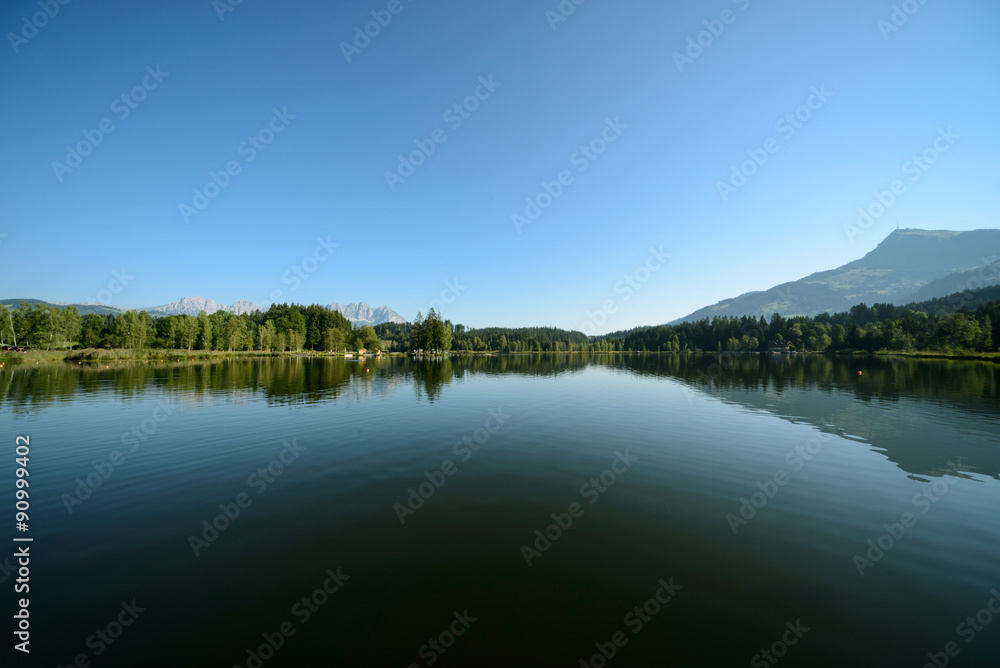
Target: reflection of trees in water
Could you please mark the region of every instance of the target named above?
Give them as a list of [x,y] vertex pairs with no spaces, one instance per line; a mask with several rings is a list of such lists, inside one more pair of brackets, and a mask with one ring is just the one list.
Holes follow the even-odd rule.
[[243,401],[258,395],[277,403],[317,401],[336,397],[355,377],[365,374],[365,367],[357,363],[346,363],[340,360],[323,360],[295,358],[267,358],[253,361],[213,361],[201,363],[161,364],[127,363],[106,370],[103,365],[69,365],[53,364],[31,368],[16,368],[4,374],[9,380],[0,396],[0,401],[16,411],[26,411],[49,403],[110,391],[118,399],[127,403],[148,393],[174,392],[194,396],[221,396]]
[[424,394],[431,403],[439,397],[444,385],[450,383],[455,374],[452,361],[449,357],[426,357],[411,365],[411,373],[414,388],[419,401]]
[[177,392],[198,396],[229,396],[234,401],[246,401],[258,395],[273,403],[305,403],[386,395],[411,382],[418,396],[435,401],[452,380],[478,374],[548,377],[578,373],[592,365],[640,376],[671,377],[705,392],[752,391],[768,390],[780,393],[787,388],[833,390],[850,393],[859,398],[895,401],[904,396],[962,405],[970,402],[998,404],[998,364],[990,362],[809,355],[794,356],[654,354],[608,355],[602,354],[557,354],[404,358],[372,358],[350,361],[339,358],[267,358],[249,361],[216,360],[199,363],[162,364],[124,363],[105,370],[102,365],[51,364],[0,369],[0,401],[13,411],[25,411],[79,396],[110,391],[125,404],[150,392]]
[[[969,470],[996,476],[1000,470],[1000,452],[982,417],[1000,414],[997,388],[1000,364],[988,362],[865,357],[656,354],[551,354],[432,358],[373,358],[350,361],[339,358],[286,358],[170,364],[124,363],[105,370],[102,365],[47,364],[0,369],[0,409],[20,413],[44,411],[49,406],[90,396],[106,399],[108,393],[125,405],[149,396],[176,394],[182,403],[197,406],[210,400],[234,403],[262,400],[274,405],[361,401],[390,395],[405,386],[412,386],[419,400],[437,401],[450,383],[477,375],[552,377],[578,373],[592,366],[643,377],[669,378],[718,399],[840,433],[858,435],[885,451],[888,458],[910,473],[939,476],[949,458],[963,456]],[[969,450],[969,439],[949,445],[948,425],[962,425],[963,420],[982,425],[981,448]],[[870,411],[857,409],[868,403],[885,402],[905,410],[872,422]],[[936,405],[955,410],[943,427],[932,418],[922,415]]]
[[949,461],[962,461],[960,470],[1000,478],[1000,430],[997,426],[998,404],[997,388],[1000,365],[991,362],[896,358],[809,356],[777,356],[651,355],[626,357],[626,367],[636,374],[669,376],[682,381],[689,387],[726,402],[799,423],[809,423],[819,430],[864,440],[904,471],[924,479],[955,472]]
[[537,376],[551,376],[583,370],[600,356],[551,354],[540,356],[530,355],[426,358],[420,359],[390,357],[347,360],[340,358],[295,358],[285,357],[158,364],[138,362],[116,363],[106,370],[103,364],[50,364],[34,366],[17,366],[0,369],[0,403],[14,411],[23,412],[80,396],[88,396],[110,391],[117,399],[127,403],[144,397],[147,393],[174,392],[197,396],[230,397],[232,401],[245,402],[258,395],[273,403],[307,403],[345,398],[360,399],[370,396],[385,396],[411,381],[419,396],[435,401],[453,378],[462,378],[469,374],[519,374]]
[[895,401],[902,397],[950,402],[959,406],[970,402],[999,404],[1000,364],[984,361],[815,355],[741,355],[713,354],[691,355],[638,355],[621,356],[622,369],[638,375],[668,376],[687,382],[691,387],[704,391],[781,391],[792,388],[846,391],[863,400]]

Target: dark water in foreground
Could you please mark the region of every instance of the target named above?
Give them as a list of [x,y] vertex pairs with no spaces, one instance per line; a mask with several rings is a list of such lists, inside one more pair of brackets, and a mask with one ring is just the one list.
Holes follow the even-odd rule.
[[[922,666],[935,657],[953,667],[997,665],[1000,642],[1000,365],[972,362],[743,357],[719,367],[711,356],[551,356],[413,362],[291,359],[178,365],[121,364],[112,369],[56,365],[0,369],[0,605],[5,623],[1,665],[69,666],[81,655],[94,666],[640,666],[667,665]],[[12,649],[14,558],[14,444],[18,433],[31,435],[30,661]]]

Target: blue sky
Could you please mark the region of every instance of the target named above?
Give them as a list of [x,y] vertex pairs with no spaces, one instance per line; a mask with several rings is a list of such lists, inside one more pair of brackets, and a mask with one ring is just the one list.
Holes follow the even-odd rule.
[[[101,3],[11,0],[0,9],[0,112],[5,130],[0,184],[0,296],[76,302],[104,295],[114,305],[142,307],[200,294],[218,301],[385,304],[409,318],[435,304],[450,320],[472,326],[549,325],[600,332],[671,321],[709,303],[844,264],[873,249],[894,227],[965,230],[997,226],[1000,82],[1000,5],[984,0],[897,3],[848,0],[808,3],[752,0],[670,3],[643,0],[491,3],[423,0],[279,3],[272,0]],[[867,229],[848,229],[895,179],[906,188]]]

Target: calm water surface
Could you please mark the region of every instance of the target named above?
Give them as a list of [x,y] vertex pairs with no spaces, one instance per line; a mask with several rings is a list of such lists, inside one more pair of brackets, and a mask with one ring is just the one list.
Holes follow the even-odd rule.
[[[742,357],[553,355],[418,361],[301,359],[193,364],[4,367],[0,372],[1,518],[13,528],[14,438],[31,436],[31,662],[6,649],[13,665],[71,665],[81,654],[95,666],[538,666],[767,665],[808,666],[921,666],[951,647],[951,667],[997,665],[1000,638],[1000,587],[1000,365],[976,362]],[[12,528],[8,528],[0,563],[3,617],[14,614]]]

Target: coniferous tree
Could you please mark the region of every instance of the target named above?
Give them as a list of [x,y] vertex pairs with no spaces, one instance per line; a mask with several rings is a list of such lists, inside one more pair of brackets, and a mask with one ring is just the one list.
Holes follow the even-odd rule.
[[422,314],[418,312],[414,321],[411,335],[414,349],[420,350],[426,348],[427,344],[425,330],[425,326]]

